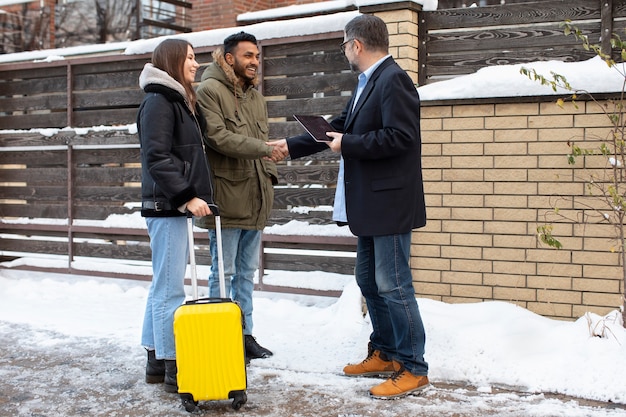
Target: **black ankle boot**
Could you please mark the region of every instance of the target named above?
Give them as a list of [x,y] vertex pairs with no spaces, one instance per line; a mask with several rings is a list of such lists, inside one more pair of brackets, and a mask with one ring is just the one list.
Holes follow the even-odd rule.
[[245,351],[247,360],[252,359],[265,358],[269,358],[274,354],[270,350],[259,345],[255,338],[251,335],[245,335],[244,338]]
[[147,350],[146,378],[146,383],[160,383],[164,381],[165,371],[165,361],[156,359],[155,352],[154,350]]
[[177,380],[177,368],[175,360],[165,360],[165,366],[164,387],[165,391],[171,393],[178,393]]

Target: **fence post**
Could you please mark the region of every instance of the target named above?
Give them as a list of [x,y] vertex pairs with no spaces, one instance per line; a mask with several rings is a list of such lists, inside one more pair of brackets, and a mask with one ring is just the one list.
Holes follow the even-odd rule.
[[67,60],[67,73],[66,77],[67,85],[66,91],[67,97],[66,96],[67,116],[67,126],[72,128],[73,124],[73,74],[71,60]]
[[607,55],[611,55],[612,49],[610,41],[612,36],[613,28],[613,13],[612,0],[604,0],[600,2],[601,4],[601,47],[602,53]]
[[381,18],[387,25],[389,33],[389,51],[400,67],[404,69],[412,79],[414,84],[418,84],[418,70],[419,66],[418,57],[418,49],[419,45],[418,32],[419,15],[422,9],[422,5],[412,2],[400,1],[398,2],[364,6],[360,7],[359,12],[366,14],[372,14]]
[[73,238],[73,220],[74,216],[73,211],[74,189],[74,180],[73,146],[68,138],[67,142],[67,205],[68,227],[67,231],[68,237],[68,272],[72,273],[72,264],[74,255]]

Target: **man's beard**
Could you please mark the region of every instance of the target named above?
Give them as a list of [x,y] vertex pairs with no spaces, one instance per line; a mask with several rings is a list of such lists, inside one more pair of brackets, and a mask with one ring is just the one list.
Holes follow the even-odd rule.
[[[246,72],[246,67],[242,66],[237,62],[235,61],[233,68],[236,76],[241,79],[248,83],[252,82],[256,76],[252,77],[248,76]],[[255,68],[256,71],[259,68]]]

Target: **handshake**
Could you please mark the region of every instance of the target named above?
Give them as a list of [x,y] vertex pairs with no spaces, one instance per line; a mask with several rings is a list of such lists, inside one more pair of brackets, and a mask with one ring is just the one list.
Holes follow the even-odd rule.
[[286,139],[282,139],[276,140],[269,141],[266,143],[272,147],[272,153],[271,157],[265,157],[265,159],[270,160],[276,163],[281,161],[285,159],[289,155],[289,151]]
[[[272,147],[272,155],[264,157],[266,160],[270,160],[274,162],[279,162],[285,159],[289,154],[289,150],[286,139],[280,139],[278,140],[272,140],[267,142],[268,145]],[[341,152],[341,146],[343,134],[339,132],[326,132],[326,135],[332,139],[327,142],[325,142],[332,151],[339,153]]]

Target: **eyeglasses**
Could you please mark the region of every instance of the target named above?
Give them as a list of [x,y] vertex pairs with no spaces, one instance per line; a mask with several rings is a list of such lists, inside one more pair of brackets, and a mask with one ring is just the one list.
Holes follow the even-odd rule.
[[342,53],[345,53],[346,44],[349,42],[356,40],[353,38],[351,38],[347,40],[340,44],[340,48]]

